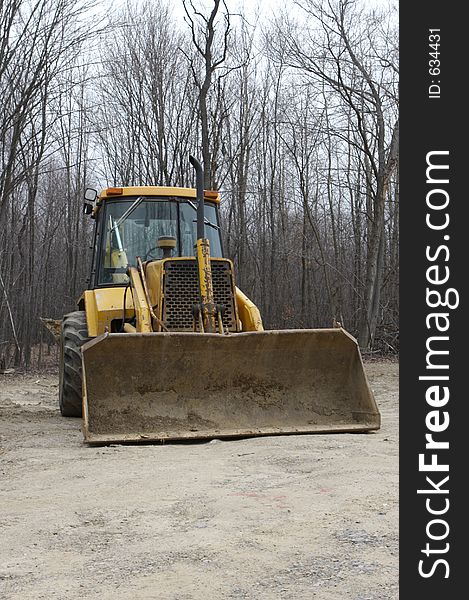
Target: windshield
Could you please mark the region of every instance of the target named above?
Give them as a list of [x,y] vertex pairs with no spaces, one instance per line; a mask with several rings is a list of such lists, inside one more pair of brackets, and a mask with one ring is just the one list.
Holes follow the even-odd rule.
[[[143,261],[163,258],[163,250],[158,247],[158,237],[171,236],[177,239],[176,248],[172,251],[171,256],[194,256],[196,240],[196,204],[191,201],[162,199],[138,198],[133,197],[125,201],[105,201],[104,206],[104,218],[103,241],[98,280],[98,284],[125,284],[128,280],[126,269],[128,265],[135,266],[138,255]],[[205,234],[210,242],[211,257],[222,257],[217,211],[214,204],[205,203]]]

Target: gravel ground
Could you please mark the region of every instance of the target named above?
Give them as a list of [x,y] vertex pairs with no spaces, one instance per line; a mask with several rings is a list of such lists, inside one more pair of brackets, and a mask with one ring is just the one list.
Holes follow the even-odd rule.
[[390,362],[366,363],[367,374],[382,414],[382,429],[376,433],[285,436],[185,444],[88,447],[83,444],[79,419],[62,419],[57,408],[57,375],[0,375],[0,598],[7,600],[78,599],[180,600],[247,599],[389,600],[398,598],[398,364]]

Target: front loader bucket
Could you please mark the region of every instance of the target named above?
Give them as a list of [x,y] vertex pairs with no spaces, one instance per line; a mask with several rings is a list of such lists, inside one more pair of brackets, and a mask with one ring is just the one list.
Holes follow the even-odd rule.
[[359,432],[379,429],[380,416],[366,378],[356,340],[342,329],[318,329],[251,332],[227,335],[192,333],[105,334],[83,345],[83,411],[85,440],[90,443],[178,440],[302,433]]

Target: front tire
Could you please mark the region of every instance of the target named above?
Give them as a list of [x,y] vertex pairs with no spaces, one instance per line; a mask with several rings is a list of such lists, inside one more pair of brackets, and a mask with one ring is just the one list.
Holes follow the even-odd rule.
[[60,352],[59,383],[59,405],[62,416],[67,417],[82,417],[82,370],[81,347],[85,342],[89,341],[85,311],[74,311],[64,316],[62,322]]

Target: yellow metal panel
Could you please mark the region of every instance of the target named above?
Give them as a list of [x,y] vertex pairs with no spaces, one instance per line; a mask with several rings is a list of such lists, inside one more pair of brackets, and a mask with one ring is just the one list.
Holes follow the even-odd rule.
[[[187,198],[196,198],[196,192],[195,188],[170,187],[156,186],[134,186],[130,187],[122,187],[122,193],[118,195],[114,194],[108,194],[105,188],[99,195],[100,200],[104,200],[107,198],[121,198],[127,196],[171,196]],[[207,200],[217,203],[220,203],[220,195],[218,194],[214,197],[214,192],[211,192],[205,196]]]
[[[158,318],[162,320],[162,284],[164,269],[164,260],[158,260],[147,263],[145,271],[149,292],[151,304],[154,311]],[[174,258],[169,260],[175,260]],[[158,326],[157,328],[154,330],[158,330]]]
[[84,292],[84,298],[86,317],[88,329],[88,333],[89,337],[97,337],[99,328],[98,323],[98,312],[94,290],[88,290]]
[[[112,288],[100,288],[92,290],[88,290],[84,292],[85,309],[88,327],[88,336],[95,337],[104,333],[107,327],[110,330],[112,320],[118,318],[122,318],[124,294],[125,287],[116,287]],[[126,299],[126,317],[130,318],[134,313],[132,294],[128,292]]]
[[243,331],[264,331],[262,320],[260,312],[254,303],[237,287],[235,288],[236,296],[236,301],[239,317],[241,321]]

